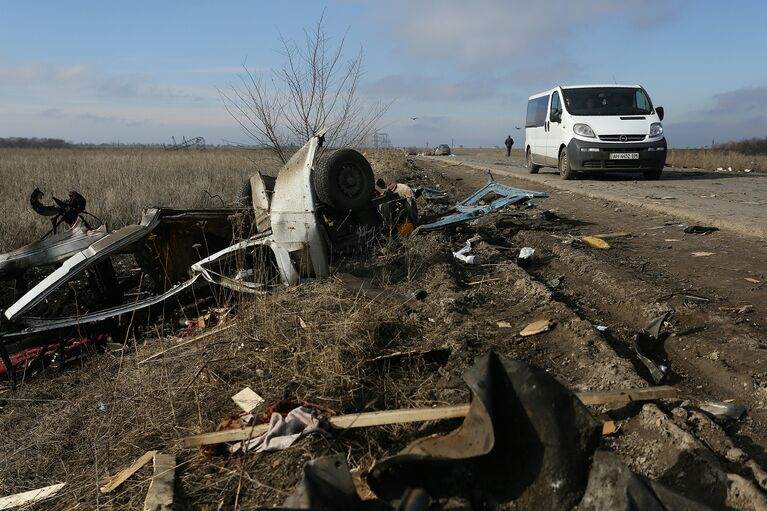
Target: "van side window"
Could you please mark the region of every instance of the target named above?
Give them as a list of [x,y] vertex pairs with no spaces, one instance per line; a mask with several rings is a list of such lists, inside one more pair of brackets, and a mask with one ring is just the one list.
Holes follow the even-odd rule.
[[538,127],[543,126],[547,117],[547,109],[549,97],[544,95],[543,97],[535,98],[528,101],[527,115],[525,127]]
[[645,93],[638,89],[635,93],[635,108],[641,111],[650,111],[651,109],[650,104],[649,106],[649,101]]
[[561,105],[560,96],[559,94],[556,90],[552,95],[551,105],[550,109],[550,113],[553,115],[557,111],[561,112],[562,108]]

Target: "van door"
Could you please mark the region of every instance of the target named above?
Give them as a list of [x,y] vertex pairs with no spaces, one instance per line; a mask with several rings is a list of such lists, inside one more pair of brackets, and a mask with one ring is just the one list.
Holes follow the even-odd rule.
[[549,98],[549,94],[528,100],[527,118],[525,126],[526,146],[529,146],[534,164],[541,165],[546,164],[546,151],[547,135],[546,126]]
[[550,165],[558,165],[558,153],[560,145],[562,142],[562,125],[561,121],[562,115],[562,104],[559,92],[555,90],[551,95],[550,105],[546,121],[546,133],[547,137],[545,154]]

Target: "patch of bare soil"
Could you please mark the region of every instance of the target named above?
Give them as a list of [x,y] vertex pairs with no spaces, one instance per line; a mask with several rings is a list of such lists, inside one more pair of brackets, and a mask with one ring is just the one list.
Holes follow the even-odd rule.
[[[334,262],[334,277],[265,296],[219,300],[236,308],[231,330],[142,363],[149,357],[183,341],[175,338],[127,339],[126,347],[80,361],[79,366],[37,374],[17,390],[0,392],[0,456],[0,494],[9,494],[67,481],[61,496],[37,506],[41,509],[140,509],[151,475],[151,463],[111,494],[99,494],[98,482],[124,468],[150,448],[177,456],[176,509],[248,509],[281,504],[301,478],[303,463],[326,454],[342,453],[351,467],[367,471],[377,460],[395,454],[414,439],[455,429],[459,420],[344,430],[331,437],[309,436],[283,452],[211,456],[180,446],[180,437],[213,430],[221,420],[238,411],[229,397],[249,385],[269,403],[284,399],[312,403],[340,414],[396,408],[466,403],[470,394],[461,376],[477,356],[493,350],[504,356],[537,364],[575,392],[649,386],[650,376],[633,351],[633,336],[660,313],[673,311],[653,358],[669,366],[668,382],[682,389],[680,398],[618,407],[589,407],[598,419],[615,421],[618,431],[601,442],[634,470],[714,509],[765,509],[765,426],[764,309],[759,289],[748,295],[690,274],[690,264],[674,263],[636,229],[666,220],[633,217],[620,228],[600,214],[615,207],[596,209],[572,197],[536,199],[534,207],[508,210],[453,229],[396,240],[371,239],[367,253]],[[367,154],[377,174],[386,180],[445,189],[453,203],[481,185],[486,177],[454,167],[411,161],[390,152]],[[745,416],[737,421],[714,420],[697,409],[700,402],[733,399],[749,407]],[[611,248],[601,252],[572,241],[572,237],[608,231],[631,230],[633,237],[610,239]],[[483,239],[474,245],[481,264],[469,267],[450,254],[477,234]],[[549,319],[554,327],[530,337],[519,334],[528,324]],[[718,311],[748,298],[754,311],[742,314]],[[523,246],[535,247],[534,261],[521,268],[516,258]],[[718,239],[716,234],[689,239],[689,250]],[[444,206],[419,201],[419,209],[428,213]]]

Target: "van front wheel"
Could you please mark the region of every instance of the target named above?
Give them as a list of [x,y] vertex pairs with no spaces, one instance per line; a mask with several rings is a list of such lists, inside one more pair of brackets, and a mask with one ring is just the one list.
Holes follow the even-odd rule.
[[528,147],[526,154],[526,163],[528,172],[532,174],[537,174],[539,171],[541,167],[539,165],[535,165],[533,162],[531,152],[529,148]]
[[657,169],[643,172],[644,178],[647,180],[658,180],[661,176],[663,169],[661,168],[662,169]]
[[561,177],[565,180],[571,180],[575,178],[575,171],[573,171],[570,165],[568,156],[566,148],[564,148],[560,151],[559,160],[559,172]]

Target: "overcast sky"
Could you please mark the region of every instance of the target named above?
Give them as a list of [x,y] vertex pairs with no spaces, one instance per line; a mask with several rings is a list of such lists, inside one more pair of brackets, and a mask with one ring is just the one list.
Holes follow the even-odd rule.
[[41,1],[13,2],[0,0],[0,136],[51,137],[77,142],[169,142],[172,136],[204,136],[209,143],[248,142],[233,119],[226,113],[217,90],[235,82],[243,64],[262,73],[280,67],[279,34],[294,40],[325,11],[326,29],[337,38],[345,33],[351,53],[364,48],[364,76],[360,93],[370,101],[395,100],[380,125],[396,146],[453,143],[468,146],[498,146],[509,133],[520,142],[527,96],[558,84],[601,83],[639,83],[646,87],[654,103],[667,109],[664,125],[670,145],[679,148],[767,135],[767,1],[721,1],[491,0],[284,1],[280,2],[232,1]]

